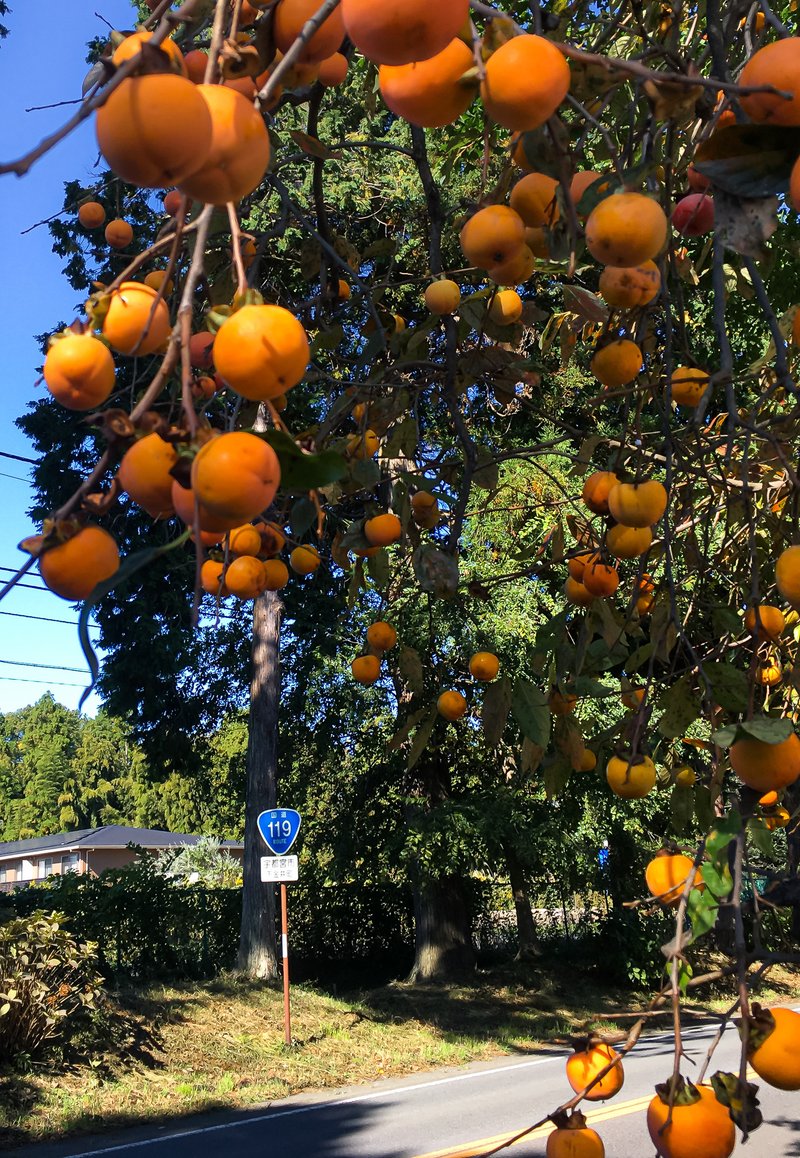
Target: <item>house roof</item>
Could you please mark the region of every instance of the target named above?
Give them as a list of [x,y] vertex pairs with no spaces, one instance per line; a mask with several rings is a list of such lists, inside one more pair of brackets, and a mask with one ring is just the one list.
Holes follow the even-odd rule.
[[[9,842],[0,842],[0,859],[74,849],[100,848],[105,849],[122,849],[131,843],[150,849],[167,848],[182,845],[194,845],[203,838],[197,835],[177,834],[166,831],[115,825],[108,825],[97,828],[78,830],[54,835]],[[241,850],[245,846],[240,842],[225,840],[220,842],[222,848]]]

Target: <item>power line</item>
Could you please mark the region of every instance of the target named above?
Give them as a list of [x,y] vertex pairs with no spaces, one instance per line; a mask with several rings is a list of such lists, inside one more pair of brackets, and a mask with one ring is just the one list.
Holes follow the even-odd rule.
[[30,485],[32,480],[23,477],[10,474],[4,472],[0,472],[0,477],[3,477],[23,482]]
[[7,452],[0,451],[0,457],[11,459],[17,461],[29,463],[33,465],[38,465],[38,460],[22,456]]
[[80,669],[58,665],[52,665],[5,659],[0,659],[0,664],[5,664],[13,666],[21,666],[29,668],[45,669],[61,671],[74,672],[84,675],[85,669]]
[[[33,615],[22,613],[17,613],[6,611],[0,611],[0,615],[39,621],[63,624],[75,627],[78,627],[78,621]],[[93,624],[86,625],[93,630],[100,630],[100,626]]]
[[16,677],[0,676],[0,680],[7,682],[20,682],[28,684],[35,684],[48,687],[55,686],[64,686],[85,688],[86,684],[82,683],[65,682],[61,681],[39,680]]

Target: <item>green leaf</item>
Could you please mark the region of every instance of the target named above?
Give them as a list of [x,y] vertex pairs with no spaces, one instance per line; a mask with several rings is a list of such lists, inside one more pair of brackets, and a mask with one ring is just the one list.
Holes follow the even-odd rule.
[[528,680],[518,679],[513,689],[511,710],[524,735],[541,748],[546,748],[550,737],[551,718],[546,697],[543,692]]
[[424,671],[420,656],[416,650],[406,645],[401,645],[398,656],[398,668],[410,691],[414,694],[421,694],[424,690]]
[[382,550],[375,555],[369,556],[366,561],[367,565],[367,571],[375,586],[379,590],[384,590],[387,586],[390,580],[391,572],[389,557],[386,551]]
[[544,622],[537,630],[535,640],[535,650],[539,652],[551,653],[556,651],[561,645],[567,634],[567,619],[569,612],[565,609]]
[[483,729],[487,744],[491,748],[497,747],[503,734],[511,707],[512,697],[512,687],[510,679],[505,675],[487,685],[484,696],[482,711],[482,719]]
[[313,526],[316,519],[316,509],[314,503],[306,497],[298,499],[292,506],[289,521],[292,534],[295,539],[301,539],[308,530]]
[[654,645],[651,641],[642,645],[629,655],[625,662],[624,667],[626,672],[631,673],[638,670],[651,656],[654,650]]
[[407,763],[407,770],[410,771],[417,763],[428,744],[436,722],[438,714],[436,708],[433,708],[420,724],[414,736],[409,752]]
[[448,599],[453,597],[458,590],[459,576],[458,560],[452,555],[429,543],[423,543],[413,554],[412,561],[415,574],[422,590],[434,595],[438,598]]
[[741,722],[739,727],[742,732],[751,737],[769,744],[776,744],[781,743],[788,739],[794,731],[794,726],[791,719],[784,717],[771,718],[766,716],[748,721]]
[[687,916],[692,928],[692,940],[696,941],[712,929],[716,921],[718,906],[716,900],[709,890],[702,891],[695,888],[690,892],[687,902]]
[[710,738],[713,743],[720,747],[727,748],[731,746],[739,733],[739,726],[735,724],[731,724],[719,729],[713,733]]
[[569,758],[563,753],[559,753],[543,764],[543,773],[545,792],[548,799],[553,799],[563,790],[569,779],[572,770]]
[[749,681],[746,673],[730,663],[704,663],[702,670],[708,681],[717,703],[725,710],[735,713],[739,713],[747,711],[749,700]]
[[715,861],[719,860],[720,854],[724,852],[730,843],[738,834],[741,830],[742,824],[741,816],[736,810],[732,810],[727,816],[717,821],[714,828],[707,837],[706,848],[709,855]]
[[351,477],[361,489],[372,490],[381,480],[381,474],[379,464],[373,459],[360,459],[352,462],[349,467]]
[[714,816],[710,789],[705,785],[696,784],[694,789],[683,789],[686,794],[694,797],[695,814],[699,828],[706,833],[713,824]]
[[273,449],[278,457],[281,469],[281,490],[290,492],[305,491],[325,486],[343,477],[347,472],[347,462],[341,455],[333,451],[325,451],[318,454],[308,454],[301,450],[290,436],[282,431],[272,430],[260,435]]
[[670,804],[671,818],[673,829],[676,835],[684,834],[690,827],[694,812],[693,794],[675,784],[671,793]]
[[473,475],[472,480],[475,486],[481,489],[491,491],[497,488],[499,481],[499,469],[492,452],[487,450],[480,450],[478,454],[478,464]]
[[718,188],[730,194],[748,198],[757,198],[787,192],[792,168],[800,152],[800,129],[794,127],[736,124],[718,129],[696,149],[693,162],[698,171],[711,179]]
[[589,676],[579,676],[574,681],[575,693],[582,697],[587,696],[595,698],[604,698],[618,694],[618,688],[603,684],[601,681]]
[[659,700],[658,706],[663,710],[657,726],[660,733],[667,738],[674,738],[683,734],[700,713],[700,704],[698,694],[694,691],[691,676],[684,676],[666,690]]
[[722,900],[728,897],[733,886],[733,881],[729,867],[727,863],[705,862],[701,867],[701,876],[706,885],[717,900]]
[[678,969],[677,978],[679,991],[684,998],[688,990],[688,984],[694,975],[692,967],[686,959],[681,959],[678,964]]
[[747,833],[752,845],[764,856],[771,860],[775,860],[777,855],[772,836],[762,819],[753,818],[748,822]]

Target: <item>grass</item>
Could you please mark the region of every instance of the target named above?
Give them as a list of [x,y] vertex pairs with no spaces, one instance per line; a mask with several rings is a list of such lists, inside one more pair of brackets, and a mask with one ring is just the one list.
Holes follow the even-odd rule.
[[[293,987],[293,1046],[284,1046],[282,992],[229,978],[201,984],[163,986],[116,994],[100,1030],[108,1047],[102,1055],[65,1069],[0,1076],[0,1148],[137,1123],[158,1121],[216,1108],[243,1108],[300,1092],[360,1084],[378,1079],[567,1044],[570,1037],[593,1028],[620,1029],[630,1024],[630,1013],[648,1000],[640,994],[605,988],[578,978],[565,982],[563,968],[558,974],[510,972],[485,983],[462,987],[410,987],[399,982],[349,999],[330,996],[305,986]],[[762,998],[786,1000],[798,993],[797,975],[774,975]],[[688,1007],[695,1017],[729,1004],[730,996],[720,991],[708,1005]]]

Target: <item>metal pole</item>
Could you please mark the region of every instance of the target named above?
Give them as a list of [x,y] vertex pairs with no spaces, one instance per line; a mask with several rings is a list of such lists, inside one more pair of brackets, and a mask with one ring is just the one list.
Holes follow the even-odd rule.
[[284,1013],[285,1045],[291,1045],[291,1022],[288,942],[287,891],[286,884],[282,882],[280,886],[281,904],[281,931],[282,963],[284,1002]]

